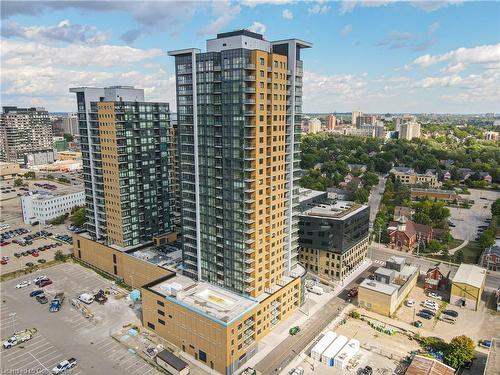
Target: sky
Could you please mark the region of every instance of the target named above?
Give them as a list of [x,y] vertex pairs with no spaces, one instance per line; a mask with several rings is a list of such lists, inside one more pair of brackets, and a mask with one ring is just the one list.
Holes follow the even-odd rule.
[[76,110],[76,101],[69,87],[84,86],[130,85],[145,89],[146,101],[167,101],[175,111],[175,83],[173,58],[167,55],[168,50],[195,47],[205,51],[205,41],[218,33],[244,28],[264,34],[267,40],[298,38],[312,43],[313,47],[303,51],[304,71],[303,112],[346,112],[358,110],[368,113],[472,113],[500,112],[500,2],[458,1],[340,1],[336,2],[308,0],[176,1],[1,1],[1,105],[42,106],[51,112]]

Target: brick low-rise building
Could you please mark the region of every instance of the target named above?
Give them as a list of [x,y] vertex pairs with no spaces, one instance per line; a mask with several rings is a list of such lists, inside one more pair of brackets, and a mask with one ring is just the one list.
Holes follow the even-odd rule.
[[389,222],[388,233],[391,247],[403,251],[410,252],[420,244],[422,245],[427,243],[433,239],[433,231],[431,226],[419,224],[405,218],[406,217],[401,217],[396,221]]
[[441,264],[435,266],[428,269],[426,273],[424,285],[424,289],[440,290],[445,288],[449,281],[450,269],[446,266]]
[[493,271],[500,271],[500,245],[500,241],[497,241],[497,244],[489,247],[482,254],[480,263],[482,267],[486,268]]

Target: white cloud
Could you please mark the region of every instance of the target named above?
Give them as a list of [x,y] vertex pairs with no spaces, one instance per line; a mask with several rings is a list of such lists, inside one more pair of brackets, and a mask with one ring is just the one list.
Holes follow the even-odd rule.
[[457,75],[450,75],[452,76],[434,77],[427,77],[415,83],[414,87],[428,88],[435,87],[439,87],[456,86],[462,82],[462,78]]
[[260,22],[254,21],[250,27],[248,27],[248,30],[261,34],[264,34],[266,30],[266,26]]
[[353,25],[349,24],[345,26],[344,26],[341,32],[342,35],[346,35],[352,32],[352,26]]
[[124,46],[109,45],[89,46],[78,44],[70,44],[64,47],[56,47],[34,42],[17,41],[5,39],[2,42],[2,52],[1,59],[3,68],[10,67],[16,67],[21,71],[26,67],[30,66],[37,67],[47,67],[60,65],[65,66],[99,66],[103,67],[122,66],[126,66],[130,64],[148,59],[165,55],[165,52],[160,49],[141,49]]
[[87,25],[72,24],[67,19],[54,26],[23,26],[13,22],[5,22],[2,26],[1,33],[3,37],[19,37],[27,40],[65,42],[72,43],[100,44],[105,42],[110,38],[110,33],[100,32],[95,26]]
[[440,24],[439,22],[435,22],[430,25],[429,24],[428,30],[428,34],[433,34],[440,28]]
[[322,15],[328,13],[331,8],[329,5],[320,3],[317,3],[308,9],[309,14]]
[[294,0],[241,0],[241,4],[252,8],[257,6],[260,5],[282,5],[294,3],[297,2]]
[[388,5],[398,0],[385,0],[387,1],[381,0],[380,1],[374,0],[367,0],[363,1],[349,0],[345,0],[347,1],[342,1],[341,6],[339,11],[341,15],[342,14],[348,13],[352,11],[357,7],[379,7]]
[[455,74],[459,73],[465,69],[466,68],[465,64],[461,63],[457,63],[457,64],[450,65],[441,69],[440,71],[447,74]]
[[282,16],[284,19],[288,19],[289,20],[293,19],[293,13],[288,9],[284,9],[282,12]]
[[216,18],[210,23],[199,30],[198,34],[202,35],[209,34],[215,34],[225,27],[229,23],[240,14],[242,8],[238,5],[233,5],[227,0],[213,2],[212,9],[212,13]]
[[419,66],[424,68],[443,62],[449,62],[450,66],[462,63],[464,68],[465,67],[470,64],[477,64],[498,63],[500,60],[500,43],[495,45],[486,45],[469,48],[461,48],[439,55],[432,55],[428,54],[420,56],[413,61],[413,65]]
[[451,5],[460,5],[464,2],[461,0],[450,0],[446,1],[430,0],[419,0],[417,1],[412,1],[411,4],[412,6],[422,10],[426,12],[431,12],[447,7]]

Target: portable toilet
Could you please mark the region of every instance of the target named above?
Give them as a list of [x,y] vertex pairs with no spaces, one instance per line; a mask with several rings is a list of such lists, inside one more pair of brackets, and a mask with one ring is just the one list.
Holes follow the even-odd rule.
[[334,366],[341,369],[345,368],[349,362],[359,350],[360,346],[360,342],[355,339],[351,339],[334,358]]
[[334,366],[334,359],[337,354],[345,345],[349,340],[348,338],[342,335],[339,335],[322,354],[322,362],[332,367]]
[[335,339],[337,335],[335,332],[331,331],[327,331],[325,334],[312,349],[311,352],[311,358],[314,360],[321,361],[321,357],[323,353],[328,347]]

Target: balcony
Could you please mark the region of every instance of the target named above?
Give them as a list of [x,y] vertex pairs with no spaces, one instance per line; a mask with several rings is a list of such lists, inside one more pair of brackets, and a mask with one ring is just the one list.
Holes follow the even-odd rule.
[[247,116],[254,116],[256,115],[255,112],[256,111],[244,111],[244,115]]
[[244,77],[244,81],[255,81],[255,76],[253,75],[245,75]]
[[244,69],[249,70],[255,70],[256,67],[255,64],[246,64],[244,68]]
[[255,249],[252,248],[248,248],[244,250],[244,253],[248,255],[255,253]]
[[256,91],[254,87],[244,87],[243,90],[246,93],[255,93]]
[[243,102],[244,102],[244,104],[250,105],[254,105],[255,103],[255,99],[245,98]]

